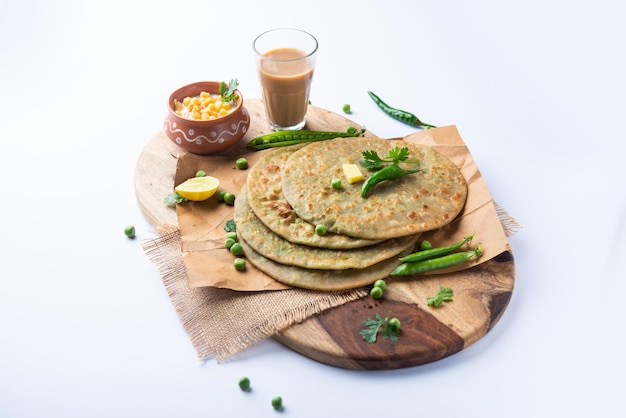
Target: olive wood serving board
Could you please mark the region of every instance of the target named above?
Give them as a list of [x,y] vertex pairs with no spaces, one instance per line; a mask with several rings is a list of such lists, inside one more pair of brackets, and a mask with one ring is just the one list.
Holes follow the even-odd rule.
[[[445,358],[466,348],[487,334],[499,320],[507,307],[513,292],[515,273],[514,257],[510,251],[506,251],[486,262],[461,272],[425,276],[418,280],[390,279],[383,298],[379,300],[367,297],[328,310],[290,327],[273,338],[290,349],[319,362],[342,368],[358,370],[381,370],[411,367],[429,363]],[[178,155],[182,150],[167,138],[162,130],[149,141],[140,154],[135,171],[135,189],[139,207],[152,225],[177,225],[176,212],[163,204],[163,198],[173,191]],[[397,342],[385,339],[379,334],[376,343],[366,344],[359,335],[363,320],[376,314],[386,316],[388,312],[402,320],[401,337]],[[226,152],[238,157],[249,154],[251,163],[257,160],[244,146],[251,138],[271,130],[265,121],[262,102],[257,99],[247,99],[246,105],[252,120],[247,136],[235,147]],[[360,127],[344,116],[310,105],[307,115],[307,129],[336,131],[345,130],[347,126]],[[437,294],[440,286],[453,287],[454,299],[438,308],[427,306],[426,299]]]

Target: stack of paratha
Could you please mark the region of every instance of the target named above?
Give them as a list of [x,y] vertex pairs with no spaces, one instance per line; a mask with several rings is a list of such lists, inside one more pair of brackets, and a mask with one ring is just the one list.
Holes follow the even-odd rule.
[[[278,281],[291,286],[324,291],[341,290],[363,286],[385,277],[398,265],[401,256],[412,251],[422,232],[440,228],[451,222],[462,211],[467,195],[467,185],[459,169],[443,155],[428,147],[411,143],[371,138],[340,138],[332,140],[269,150],[249,171],[247,183],[237,195],[234,218],[245,255],[251,264]],[[383,158],[396,146],[408,148],[412,169],[418,163],[419,172],[378,184],[366,198],[360,197],[362,182],[351,184],[344,178],[342,165],[347,163],[358,164],[363,158],[362,152],[374,150]],[[326,225],[328,234],[316,235],[315,226],[319,224]],[[332,178],[342,178],[342,187],[336,190],[331,187]],[[361,168],[365,178],[373,173]]]

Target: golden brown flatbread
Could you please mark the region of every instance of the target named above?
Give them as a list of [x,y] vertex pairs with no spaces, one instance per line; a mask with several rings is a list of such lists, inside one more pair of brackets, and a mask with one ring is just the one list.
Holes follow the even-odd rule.
[[[282,168],[282,190],[286,200],[300,218],[311,224],[324,224],[330,232],[367,239],[387,239],[416,234],[440,228],[451,222],[461,212],[467,197],[467,184],[459,168],[442,154],[427,146],[400,141],[375,138],[339,138],[328,141],[313,143],[292,153]],[[345,180],[340,190],[333,189],[330,185],[333,178],[343,178],[343,163],[358,164],[363,158],[362,152],[374,150],[383,158],[396,146],[409,148],[409,160],[418,160],[420,172],[378,184],[367,197],[363,198],[360,194],[362,183],[350,184]],[[362,167],[365,179],[372,174]],[[401,163],[402,168],[415,168],[415,164],[406,165]]]
[[405,250],[413,247],[419,237],[419,234],[386,240],[370,246],[345,250],[314,247],[293,243],[275,234],[258,219],[248,204],[249,193],[245,184],[236,196],[234,212],[234,220],[237,227],[237,232],[255,252],[277,263],[309,269],[324,270],[334,270],[363,269],[391,258],[397,259],[399,254]]
[[315,226],[298,217],[285,198],[282,189],[282,181],[281,174],[283,166],[292,153],[309,144],[302,144],[279,148],[269,151],[250,169],[247,177],[248,197],[248,203],[260,221],[276,234],[293,243],[324,248],[343,249],[357,248],[371,245],[383,241],[362,239],[331,233],[322,236],[315,233]]
[[[363,269],[335,270],[318,270],[284,265],[273,261],[255,252],[244,240],[240,239],[247,260],[259,270],[278,281],[289,286],[319,291],[336,291],[352,289],[372,284],[377,280],[386,278],[400,262],[394,257]],[[399,255],[400,257],[410,252],[407,250]]]

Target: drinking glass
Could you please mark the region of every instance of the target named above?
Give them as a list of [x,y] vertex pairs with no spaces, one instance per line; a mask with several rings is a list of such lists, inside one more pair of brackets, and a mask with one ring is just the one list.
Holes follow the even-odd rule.
[[302,129],[306,124],[305,116],[307,111],[310,91],[318,48],[317,39],[312,35],[302,30],[290,28],[279,28],[266,31],[255,38],[253,45],[255,59],[260,78],[264,105],[267,121],[273,130],[295,130]]

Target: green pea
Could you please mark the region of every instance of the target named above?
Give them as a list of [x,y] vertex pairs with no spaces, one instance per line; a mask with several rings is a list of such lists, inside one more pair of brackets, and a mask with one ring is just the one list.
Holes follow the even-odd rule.
[[248,167],[248,163],[247,159],[242,157],[242,158],[237,159],[235,163],[236,168],[242,170],[246,170]]
[[124,233],[128,238],[133,239],[135,238],[135,233],[136,231],[134,226],[130,225],[126,227],[125,226]]
[[283,405],[282,397],[278,396],[276,397],[275,397],[271,400],[271,404],[274,409],[278,410],[282,409],[282,403]]
[[337,178],[333,178],[331,181],[331,187],[334,189],[340,189],[342,185],[341,179]]
[[225,192],[223,197],[224,201],[225,204],[229,205],[229,206],[234,204],[235,199],[235,195],[234,194],[229,192]]
[[229,238],[233,239],[235,241],[239,240],[238,239],[238,237],[237,232],[231,231],[227,233],[226,237]]
[[205,171],[201,170],[199,170],[198,172],[197,170],[195,177],[205,177],[207,175]]
[[427,250],[432,248],[432,244],[427,240],[422,240],[419,245],[419,250]]
[[375,286],[371,288],[370,292],[370,296],[375,299],[378,299],[382,298],[383,294],[383,289],[379,287]]
[[396,332],[400,330],[401,324],[401,323],[398,318],[394,318],[396,317],[392,318],[388,321],[388,325],[392,330],[396,331]]
[[232,247],[236,242],[236,240],[232,238],[226,238],[225,242],[225,246],[227,249],[231,249]]
[[319,224],[315,226],[315,233],[322,236],[326,234],[327,232],[327,227],[323,224]]
[[248,391],[250,388],[250,379],[247,377],[243,377],[239,380],[238,384],[241,390],[246,391]]
[[243,254],[243,247],[240,243],[236,242],[230,247],[230,249],[231,253],[236,256],[239,256]]
[[218,191],[217,196],[218,203],[219,202],[224,202],[224,197],[226,192],[222,191]]
[[236,258],[233,263],[234,267],[237,271],[244,271],[246,268],[246,260],[243,258]]
[[351,112],[351,108],[350,104],[344,104],[342,108],[343,112],[347,114],[350,114]]
[[384,291],[386,289],[386,285],[387,286],[385,281],[381,279],[377,280],[376,280],[373,286],[375,287],[379,287],[380,289]]

